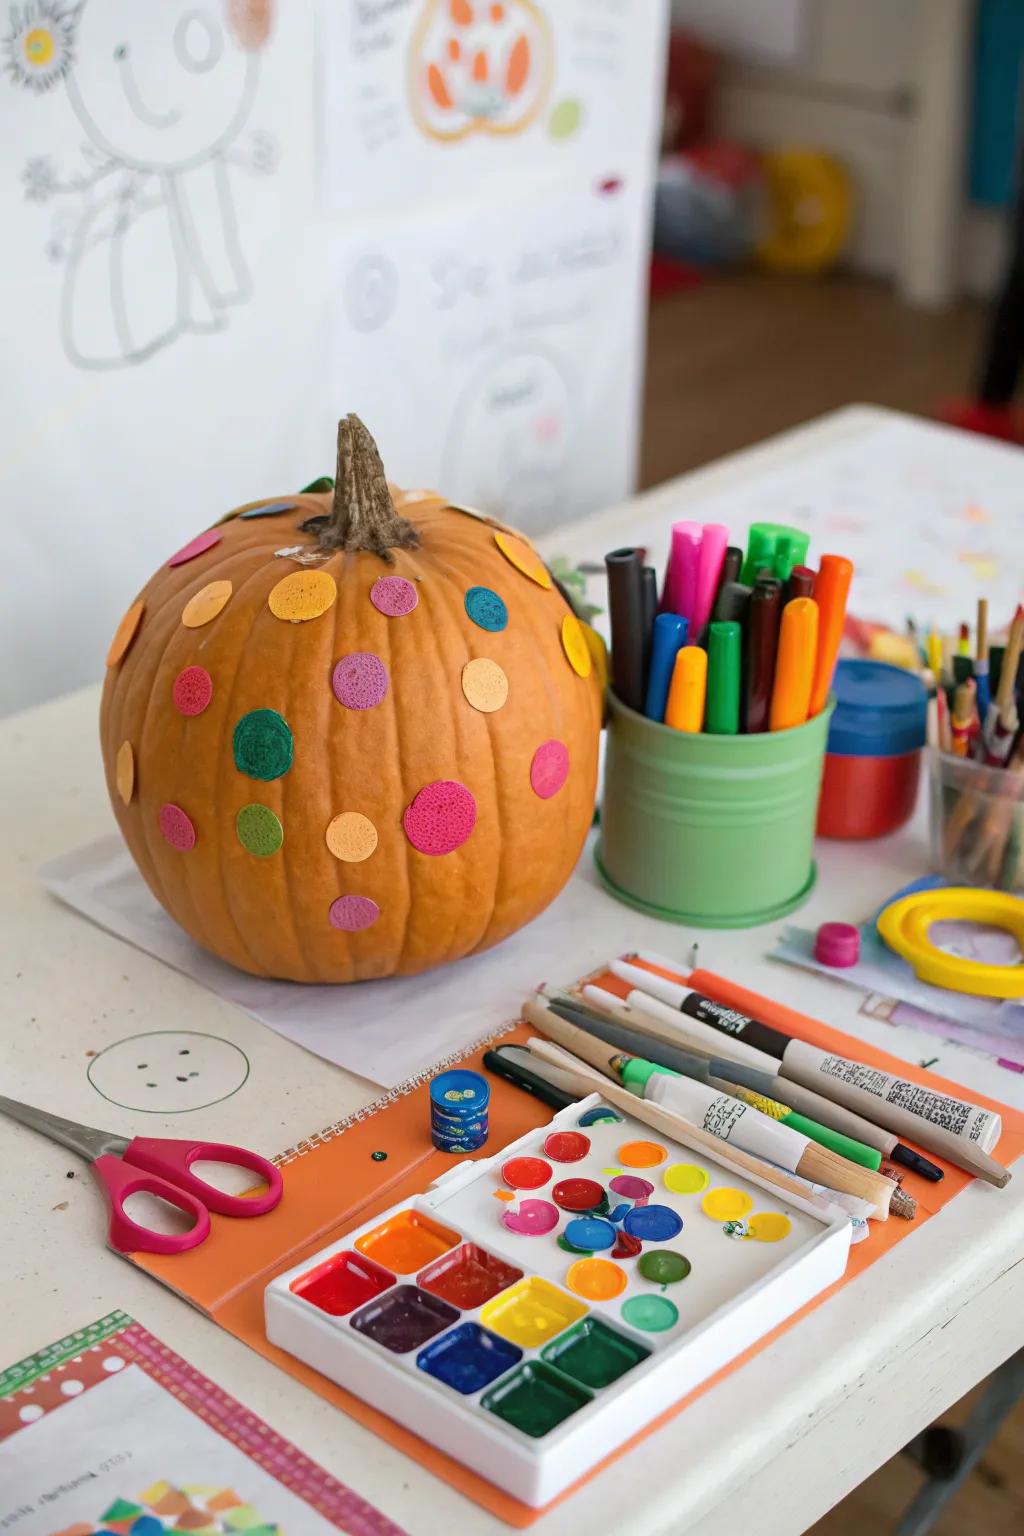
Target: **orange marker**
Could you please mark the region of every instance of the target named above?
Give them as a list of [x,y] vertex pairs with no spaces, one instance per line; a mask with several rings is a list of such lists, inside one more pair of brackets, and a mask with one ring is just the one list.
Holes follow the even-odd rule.
[[852,562],[842,556],[826,555],[821,558],[819,573],[815,582],[814,599],[820,610],[819,630],[808,714],[814,717],[825,707],[831,684],[845,621],[846,606],[853,570]]
[[818,647],[819,613],[817,600],[809,598],[795,598],[785,606],[782,617],[769,719],[769,730],[774,731],[802,725],[808,718],[816,656],[820,654]]
[[678,651],[673,670],[664,718],[665,724],[676,729],[697,734],[702,730],[705,706],[708,660],[707,652],[698,646],[685,646]]

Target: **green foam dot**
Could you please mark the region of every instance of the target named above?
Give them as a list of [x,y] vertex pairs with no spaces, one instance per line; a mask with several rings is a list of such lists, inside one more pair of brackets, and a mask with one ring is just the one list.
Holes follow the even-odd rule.
[[236,818],[236,830],[239,841],[246,850],[255,857],[265,858],[278,851],[284,842],[283,827],[277,815],[268,807],[259,803],[252,803],[240,808]]
[[258,780],[269,781],[281,777],[291,767],[294,747],[292,734],[288,724],[278,712],[270,709],[257,709],[239,718],[233,733],[233,752],[236,766],[241,773]]
[[332,477],[323,476],[315,479],[301,489],[300,494],[325,493],[333,490],[335,483]]

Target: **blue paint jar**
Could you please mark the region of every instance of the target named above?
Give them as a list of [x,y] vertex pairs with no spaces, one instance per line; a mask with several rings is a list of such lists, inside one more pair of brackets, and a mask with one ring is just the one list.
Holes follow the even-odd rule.
[[466,1069],[452,1069],[432,1078],[429,1089],[431,1116],[431,1139],[436,1149],[450,1153],[463,1153],[477,1150],[487,1140],[490,1085],[482,1075]]

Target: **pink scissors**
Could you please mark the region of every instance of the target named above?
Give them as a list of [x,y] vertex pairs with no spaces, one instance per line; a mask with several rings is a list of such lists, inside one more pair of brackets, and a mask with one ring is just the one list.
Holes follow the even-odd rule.
[[[209,1142],[137,1137],[132,1140],[86,1126],[0,1095],[0,1112],[56,1142],[89,1161],[106,1199],[110,1215],[108,1243],[116,1251],[176,1254],[199,1246],[210,1233],[210,1211],[232,1217],[255,1217],[275,1209],[284,1190],[280,1170],[264,1157],[238,1146]],[[162,1233],[136,1223],[125,1211],[124,1202],[136,1192],[146,1192],[165,1201],[194,1218],[193,1226],[183,1233]],[[233,1195],[216,1188],[191,1172],[191,1165],[198,1160],[215,1161],[248,1169],[267,1183],[266,1191],[253,1197]]]

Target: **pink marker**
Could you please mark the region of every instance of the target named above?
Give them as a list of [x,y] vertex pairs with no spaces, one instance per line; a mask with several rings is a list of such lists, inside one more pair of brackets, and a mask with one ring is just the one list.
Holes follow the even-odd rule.
[[729,536],[728,530],[723,524],[703,524],[696,579],[696,589],[692,612],[690,616],[691,631],[695,638],[708,622],[717,591]]
[[670,555],[661,602],[661,611],[674,613],[689,619],[692,613],[696,590],[702,531],[702,524],[690,521],[680,521],[673,525]]

